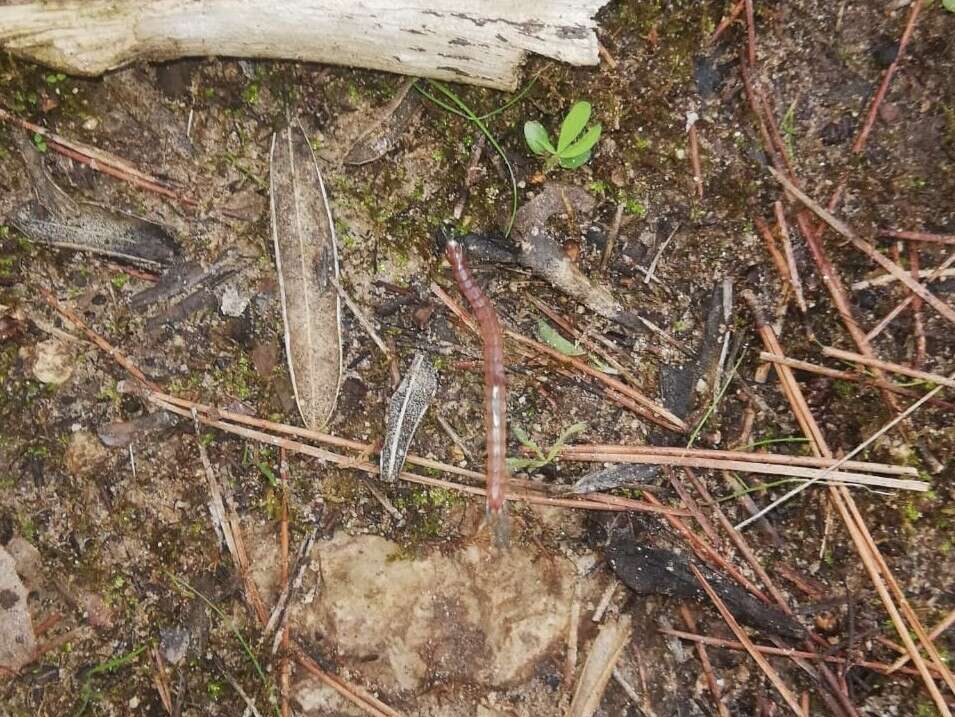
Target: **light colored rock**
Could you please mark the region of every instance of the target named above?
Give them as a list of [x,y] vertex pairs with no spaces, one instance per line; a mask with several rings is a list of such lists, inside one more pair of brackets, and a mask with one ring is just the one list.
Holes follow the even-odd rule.
[[15,568],[28,592],[39,590],[43,582],[42,559],[38,549],[20,536],[14,536],[5,547],[6,551],[15,560]]
[[69,473],[75,477],[85,477],[94,473],[105,463],[109,456],[108,451],[93,434],[87,431],[77,431],[72,436],[65,455],[65,462]]
[[68,345],[63,341],[54,338],[40,342],[36,345],[32,372],[36,379],[43,383],[54,384],[60,384],[66,382],[72,374],[74,365],[74,358]]
[[[388,696],[417,691],[439,683],[477,684],[489,687],[508,687],[530,680],[537,665],[564,649],[575,573],[571,562],[522,545],[500,553],[471,546],[445,556],[436,551],[414,559],[403,559],[399,545],[377,536],[349,536],[340,532],[333,539],[316,543],[301,595],[314,600],[299,600],[292,614],[294,633],[311,642],[364,683]],[[319,573],[323,582],[314,586]]]
[[17,671],[32,660],[36,646],[35,637],[27,602],[27,590],[18,576],[14,559],[4,548],[0,547],[0,666],[13,671]]

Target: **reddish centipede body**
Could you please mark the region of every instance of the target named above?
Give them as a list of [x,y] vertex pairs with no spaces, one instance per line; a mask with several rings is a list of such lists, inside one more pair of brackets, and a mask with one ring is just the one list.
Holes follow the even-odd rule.
[[485,396],[486,462],[487,515],[498,544],[507,544],[507,524],[505,508],[505,492],[507,479],[506,456],[506,386],[503,351],[503,335],[496,311],[490,301],[472,277],[467,263],[463,246],[454,239],[449,239],[446,246],[446,254],[459,289],[468,302],[478,323],[483,345]]

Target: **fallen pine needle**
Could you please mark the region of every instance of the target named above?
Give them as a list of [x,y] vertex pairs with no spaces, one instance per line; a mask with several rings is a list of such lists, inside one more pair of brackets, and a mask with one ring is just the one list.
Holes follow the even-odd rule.
[[789,706],[798,717],[804,717],[799,700],[783,681],[779,675],[749,638],[721,599],[696,566],[691,564],[690,567],[700,584],[720,613],[724,620],[753,659],[762,670]]
[[914,369],[898,364],[864,356],[860,354],[826,346],[822,350],[827,357],[853,362],[922,380],[937,385],[955,388],[955,379],[938,374]]

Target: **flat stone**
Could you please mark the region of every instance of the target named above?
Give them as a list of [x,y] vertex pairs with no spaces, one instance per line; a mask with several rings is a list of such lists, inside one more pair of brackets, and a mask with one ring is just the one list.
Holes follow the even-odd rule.
[[569,561],[523,545],[498,553],[470,545],[447,556],[436,551],[408,560],[398,544],[376,536],[352,536],[341,533],[315,544],[303,587],[291,616],[295,632],[343,670],[384,695],[397,695],[451,682],[497,688],[514,686],[529,680],[540,663],[564,650],[576,571]]
[[66,382],[72,374],[74,366],[74,359],[70,348],[65,342],[58,339],[50,339],[38,343],[35,348],[35,358],[32,369],[35,378],[43,383],[54,384],[60,384]]
[[17,574],[15,560],[4,548],[0,547],[0,667],[13,671],[17,671],[32,660],[36,646],[32,623],[27,601],[28,593]]
[[81,430],[73,433],[65,454],[65,462],[69,473],[75,477],[85,477],[95,474],[105,463],[109,457],[109,453],[95,436],[88,431]]

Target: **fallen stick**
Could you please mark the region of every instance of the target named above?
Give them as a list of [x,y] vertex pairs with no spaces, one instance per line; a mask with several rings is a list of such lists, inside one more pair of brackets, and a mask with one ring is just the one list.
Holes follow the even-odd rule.
[[[878,335],[904,310],[919,298],[914,294],[910,294],[894,308],[871,330],[866,335],[867,340],[871,342]],[[930,282],[936,278],[936,272],[949,267],[953,263],[955,263],[955,251],[944,262],[934,269],[933,274],[928,277],[926,283]]]
[[756,648],[717,593],[710,585],[698,568],[690,563],[690,568],[713,603],[727,624],[737,637],[739,641],[764,673],[789,706],[798,717],[809,717],[803,715],[800,702],[763,655]]
[[927,482],[916,480],[904,480],[881,476],[835,470],[833,466],[820,470],[797,466],[741,461],[721,460],[684,456],[651,455],[631,453],[627,454],[598,453],[573,455],[574,460],[608,463],[628,463],[650,465],[677,466],[785,476],[805,480],[799,487],[818,482],[875,487],[922,492],[929,490],[931,486]]
[[[792,648],[782,648],[764,645],[754,645],[755,649],[766,655],[795,658],[861,667],[872,670],[881,674],[892,674],[892,665],[874,661],[850,661],[842,657],[831,655],[822,655],[818,653]],[[745,650],[745,646],[738,641],[728,640],[659,626],[658,631],[663,634],[696,643],[721,648],[741,651]],[[912,668],[902,669],[900,667],[897,671],[912,675],[918,675],[917,671]]]
[[898,364],[864,356],[856,353],[842,350],[832,347],[824,346],[821,351],[828,357],[861,364],[877,368],[886,371],[900,374],[950,388],[955,388],[955,381],[951,378],[938,374],[914,369]]
[[[707,684],[713,696],[720,717],[732,717],[722,698],[721,690],[704,644],[697,641],[696,646],[697,654],[700,661]],[[688,607],[684,604],[680,608],[681,615],[688,629],[694,632],[697,631],[696,621]]]
[[711,36],[707,40],[707,44],[713,44],[722,34],[739,16],[743,11],[745,7],[745,0],[738,0],[731,8],[729,13],[723,17],[721,21]]
[[[722,460],[745,461],[791,466],[804,466],[816,468],[828,468],[834,465],[837,461],[818,457],[727,450],[692,448],[634,445],[598,444],[572,444],[561,447],[560,456],[569,458],[578,454],[590,455],[607,454],[643,454],[649,456],[672,456]],[[847,461],[841,465],[846,468],[884,474],[918,476],[918,471],[914,467],[862,461]],[[767,357],[776,358],[771,354],[766,354]]]
[[794,290],[797,304],[804,315],[809,311],[805,300],[794,252],[782,202],[777,200],[774,204],[774,210],[787,264],[789,270],[790,282]]
[[846,224],[838,219],[807,195],[788,179],[772,167],[768,167],[769,171],[784,188],[846,239],[857,249],[895,276],[915,294],[924,300],[946,319],[955,325],[955,309],[942,301],[921,284],[914,280],[909,273],[886,257],[868,242],[862,239]]
[[942,234],[913,231],[883,229],[878,231],[879,236],[895,238],[906,240],[955,245],[955,234]]
[[876,119],[878,110],[887,93],[891,81],[904,55],[905,50],[912,36],[919,13],[923,3],[919,0],[913,0],[906,25],[902,34],[895,57],[885,72],[881,83],[872,101],[861,129],[852,147],[852,151],[857,154],[863,150]]
[[[872,279],[858,281],[850,285],[850,288],[855,291],[871,288],[887,286],[899,280],[898,276],[891,274],[883,274]],[[919,270],[917,275],[913,275],[912,279],[925,279],[927,283],[942,278],[947,278],[955,276],[955,270],[948,268],[951,264],[951,261],[946,267],[924,268]]]
[[[294,452],[300,453],[347,468],[358,470],[375,475],[379,473],[379,466],[366,461],[334,453],[318,447],[282,438],[278,436],[216,419],[184,409],[155,396],[146,393],[146,398],[163,409],[187,418],[193,418],[208,426]],[[507,494],[506,499],[559,507],[621,512],[631,510],[642,510],[669,515],[688,515],[685,511],[614,496],[601,496],[602,500],[557,498],[538,494],[526,489],[521,491],[511,489]],[[441,480],[403,471],[398,477],[410,482],[481,496],[487,495],[484,488]]]
[[[851,372],[839,370],[784,356],[763,351],[759,353],[761,360],[779,364],[835,379],[867,384],[880,389],[885,389],[897,394],[917,399],[924,395],[915,390],[893,384],[883,380],[871,378]],[[929,403],[955,411],[955,404],[935,398],[931,398]]]
[[340,0],[285,0],[277,5],[228,0],[65,0],[52,4],[42,1],[0,5],[0,48],[71,74],[97,75],[131,62],[211,55],[318,62],[366,68],[511,90],[518,86],[518,67],[530,51],[575,65],[598,65],[598,46],[593,16],[607,0],[526,0],[517,4],[506,0],[489,0],[476,5],[454,0],[411,0],[401,3],[379,0],[357,3]]
[[[939,636],[955,623],[955,610],[951,610],[938,624],[934,626],[928,634],[928,637],[933,640],[937,639]],[[910,659],[909,654],[904,654],[894,662],[889,668],[887,672],[890,674],[901,669]]]

